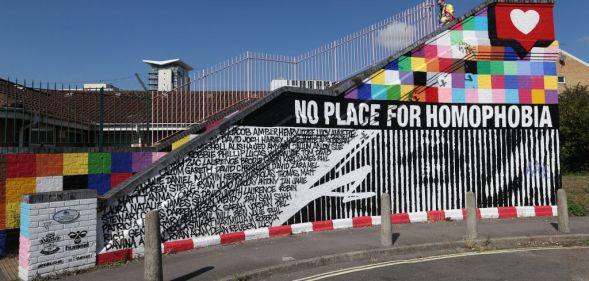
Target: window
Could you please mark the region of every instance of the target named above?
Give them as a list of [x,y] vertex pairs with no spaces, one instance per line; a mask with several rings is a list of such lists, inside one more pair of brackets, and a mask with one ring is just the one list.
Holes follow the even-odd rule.
[[55,144],[54,137],[54,132],[53,128],[31,128],[31,144],[34,145],[53,145]]
[[564,76],[558,76],[558,83],[563,84],[567,83],[566,82],[566,77]]

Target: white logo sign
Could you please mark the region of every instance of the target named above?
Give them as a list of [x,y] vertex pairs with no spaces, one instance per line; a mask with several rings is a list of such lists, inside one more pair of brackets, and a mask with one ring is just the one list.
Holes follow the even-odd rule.
[[537,11],[531,10],[525,12],[519,9],[516,9],[511,12],[511,19],[514,25],[518,30],[527,35],[533,31],[537,26],[540,20],[540,16]]

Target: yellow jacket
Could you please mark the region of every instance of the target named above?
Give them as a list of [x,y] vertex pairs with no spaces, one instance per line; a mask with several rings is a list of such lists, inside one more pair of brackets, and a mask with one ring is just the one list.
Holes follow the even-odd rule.
[[445,24],[455,19],[454,14],[455,11],[453,5],[451,4],[446,4],[443,8],[440,13],[440,22],[443,24]]

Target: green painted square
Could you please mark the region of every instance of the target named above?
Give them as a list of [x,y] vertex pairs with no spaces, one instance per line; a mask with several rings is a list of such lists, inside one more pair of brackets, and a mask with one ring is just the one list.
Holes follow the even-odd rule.
[[491,74],[496,75],[503,75],[504,73],[504,61],[491,61],[490,64],[490,68]]
[[411,59],[411,57],[401,56],[399,59],[399,71],[410,72],[412,72]]
[[477,64],[477,68],[478,74],[486,75],[490,75],[491,73],[491,66],[490,61],[478,61]]
[[472,31],[476,30],[475,25],[475,18],[473,17],[468,17],[463,23],[463,29],[466,31]]
[[399,85],[392,85],[387,87],[387,100],[400,100],[401,94],[401,86]]
[[507,75],[516,75],[518,74],[517,63],[516,61],[505,61],[504,64],[504,74]]
[[111,165],[112,161],[110,153],[89,153],[88,164],[88,174],[111,174]]
[[453,30],[449,33],[451,33],[451,44],[454,45],[459,45],[463,40],[463,31],[459,30]]

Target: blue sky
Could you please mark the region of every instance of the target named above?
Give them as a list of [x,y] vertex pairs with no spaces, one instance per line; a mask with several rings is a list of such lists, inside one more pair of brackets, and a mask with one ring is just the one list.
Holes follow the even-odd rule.
[[[141,59],[157,59],[182,58],[197,69],[217,63],[248,50],[288,55],[297,55],[367,26],[420,2],[420,0],[374,0],[370,1],[334,0],[305,0],[287,1],[265,0],[232,0],[200,1],[178,0],[163,1],[141,0],[108,0],[94,1],[66,0],[44,1],[20,0],[3,2],[0,24],[3,36],[0,42],[0,76],[38,81],[59,82],[76,84],[104,80],[126,89],[139,89],[139,85],[132,76],[136,72],[146,76],[148,67],[142,63]],[[589,62],[589,30],[579,24],[580,16],[585,17],[589,8],[589,1],[557,1],[555,17],[558,38],[562,48]],[[483,1],[455,0],[457,14],[461,15]]]

